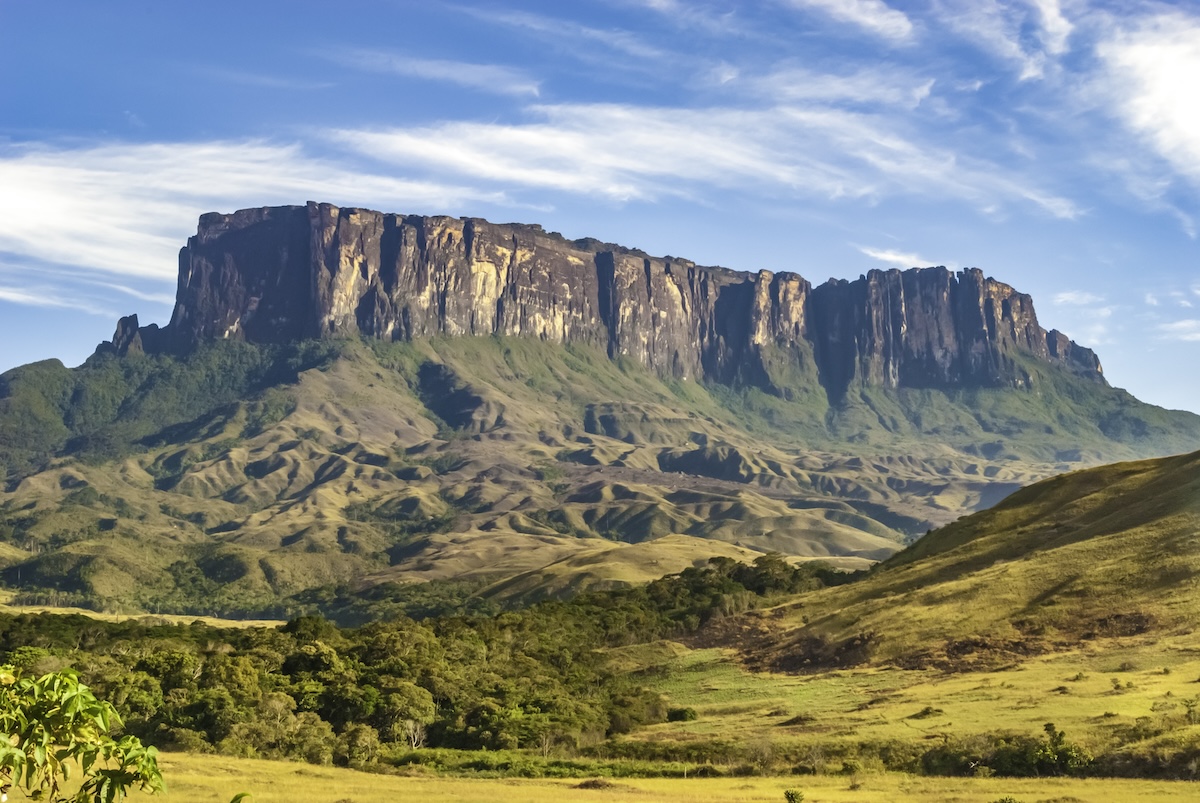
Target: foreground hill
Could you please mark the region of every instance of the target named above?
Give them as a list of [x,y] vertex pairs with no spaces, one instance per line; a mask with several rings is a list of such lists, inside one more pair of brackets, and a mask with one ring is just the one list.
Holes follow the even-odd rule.
[[832,663],[890,662],[905,666],[984,667],[1102,637],[1190,635],[1200,615],[1200,456],[1199,452],[1162,459],[1109,465],[1055,477],[1019,491],[991,509],[960,520],[930,534],[876,568],[863,582],[808,595],[772,612],[770,624],[752,650],[754,663],[795,669]]
[[177,307],[168,327],[140,326],[132,315],[84,366],[70,370],[51,360],[0,375],[0,563],[3,580],[30,600],[129,610],[285,615],[371,590],[386,596],[412,580],[455,581],[460,592],[497,602],[563,595],[669,573],[717,555],[743,560],[768,550],[856,569],[888,557],[921,533],[993,504],[1028,482],[1082,465],[1200,448],[1200,417],[1144,404],[1105,383],[1096,355],[1038,324],[1031,298],[974,270],[875,271],[858,280],[814,286],[795,274],[740,273],[585,240],[569,241],[534,226],[394,215],[313,204],[206,216],[181,256]]

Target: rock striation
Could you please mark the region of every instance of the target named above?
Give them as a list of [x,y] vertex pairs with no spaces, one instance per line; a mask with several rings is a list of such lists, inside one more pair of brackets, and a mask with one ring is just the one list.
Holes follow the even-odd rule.
[[1095,353],[1039,325],[1031,298],[973,268],[954,273],[943,267],[871,272],[855,281],[833,280],[816,287],[793,273],[742,273],[670,257],[658,257],[589,239],[570,241],[535,225],[493,224],[479,219],[407,216],[309,202],[306,206],[269,207],[201,216],[197,233],[180,252],[177,303],[168,327],[139,327],[135,316],[122,319],[107,349],[122,352],[185,351],[204,341],[229,337],[270,344],[306,338],[361,336],[394,340],[433,336],[506,335],[602,347],[611,357],[631,359],[665,376],[758,386],[786,396],[797,377],[811,377],[835,400],[855,385],[920,388],[1025,386],[1031,382],[1028,360],[1059,364],[1085,378],[1105,382]]

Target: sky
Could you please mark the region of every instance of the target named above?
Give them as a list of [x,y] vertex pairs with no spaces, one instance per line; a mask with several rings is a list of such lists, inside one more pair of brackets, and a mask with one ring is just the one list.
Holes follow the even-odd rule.
[[144,324],[170,320],[180,249],[202,213],[315,200],[408,214],[442,214],[542,224],[546,229],[741,270],[790,270],[816,283],[882,269],[922,266],[974,267],[1033,296],[1040,322],[1099,352],[1109,382],[1155,404],[1200,412],[1200,2],[1001,0],[572,0],[568,2],[387,2],[79,0],[0,0],[0,271],[0,370],[47,357],[78,365],[131,312]]

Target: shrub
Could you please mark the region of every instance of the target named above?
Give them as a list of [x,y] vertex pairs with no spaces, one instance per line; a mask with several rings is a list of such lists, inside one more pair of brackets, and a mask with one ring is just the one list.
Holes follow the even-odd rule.
[[1066,741],[1065,734],[1047,722],[1044,729],[1045,736],[1041,739],[1023,735],[992,734],[964,740],[951,741],[927,751],[921,758],[921,767],[926,774],[962,776],[979,774],[981,768],[989,769],[997,775],[1015,777],[1032,777],[1049,775],[1080,774],[1093,763],[1093,756],[1081,746]]
[[[21,677],[11,665],[0,667],[0,779],[3,786],[21,787],[28,797],[53,803],[110,803],[122,800],[134,786],[151,793],[164,791],[155,748],[143,746],[139,739],[129,734],[116,741],[109,735],[111,729],[121,727],[121,720],[112,704],[97,699],[72,670],[48,674],[36,679]],[[83,771],[78,793],[69,798],[60,794],[59,784],[67,778],[69,765],[77,763]]]

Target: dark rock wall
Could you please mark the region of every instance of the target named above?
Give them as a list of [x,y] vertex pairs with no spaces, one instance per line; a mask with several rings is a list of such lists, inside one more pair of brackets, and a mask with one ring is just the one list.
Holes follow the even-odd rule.
[[537,226],[440,217],[404,216],[311,203],[304,207],[275,207],[201,216],[198,232],[181,251],[177,305],[168,328],[138,327],[136,318],[122,319],[111,347],[119,352],[187,348],[209,339],[239,338],[268,344],[302,338],[359,335],[392,340],[439,335],[510,335],[604,347],[612,358],[627,357],[665,376],[772,387],[771,375],[782,355],[801,366],[814,365],[820,384],[836,399],[855,383],[887,387],[1022,386],[1030,381],[1016,356],[1061,363],[1079,375],[1103,382],[1097,356],[1056,331],[1048,333],[1039,326],[1031,298],[972,269],[954,273],[944,268],[874,271],[856,281],[830,281],[815,288],[794,273],[740,273],[669,257],[659,258],[592,240],[568,241]]

